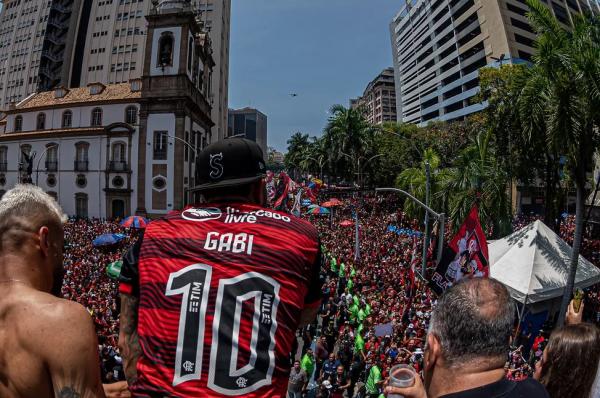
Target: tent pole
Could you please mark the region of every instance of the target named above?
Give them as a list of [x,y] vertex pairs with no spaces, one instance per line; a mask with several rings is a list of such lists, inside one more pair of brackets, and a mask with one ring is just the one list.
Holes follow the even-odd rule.
[[525,296],[525,299],[521,309],[519,310],[517,307],[518,323],[515,335],[513,338],[513,342],[515,342],[519,335],[522,321],[525,310],[527,300],[527,296]]

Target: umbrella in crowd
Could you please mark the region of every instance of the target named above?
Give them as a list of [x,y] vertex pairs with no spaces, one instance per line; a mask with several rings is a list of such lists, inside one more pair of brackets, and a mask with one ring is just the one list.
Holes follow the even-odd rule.
[[130,228],[143,229],[146,227],[149,222],[149,220],[143,217],[137,216],[131,216],[126,218],[119,224],[122,226],[126,228]]
[[339,200],[335,198],[333,198],[328,201],[323,203],[322,206],[325,207],[334,207],[342,205],[342,202]]
[[323,207],[318,207],[317,205],[317,207],[310,209],[309,210],[306,214],[319,215],[329,214],[330,212],[329,210]]
[[115,261],[110,263],[109,263],[106,269],[106,272],[109,277],[113,279],[117,279],[120,275],[122,266],[123,265],[122,261]]
[[345,227],[352,226],[354,224],[353,221],[349,220],[345,220],[341,222],[340,221],[340,226]]
[[125,239],[125,235],[118,233],[110,233],[108,234],[104,234],[99,236],[92,241],[93,246],[97,247],[104,246],[109,246],[118,243],[124,239]]

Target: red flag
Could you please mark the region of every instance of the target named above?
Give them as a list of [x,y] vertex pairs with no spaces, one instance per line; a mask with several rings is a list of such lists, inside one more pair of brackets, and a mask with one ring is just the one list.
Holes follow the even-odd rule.
[[478,276],[489,276],[489,264],[488,247],[485,235],[482,229],[479,219],[477,206],[475,204],[457,233],[452,240],[449,245],[458,255],[463,258],[465,263],[463,267],[467,274]]

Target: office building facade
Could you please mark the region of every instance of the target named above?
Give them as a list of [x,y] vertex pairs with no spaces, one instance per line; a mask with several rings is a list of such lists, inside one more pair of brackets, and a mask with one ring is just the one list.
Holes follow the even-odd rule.
[[397,122],[396,97],[394,74],[394,68],[386,68],[372,81],[367,86],[362,96],[356,99],[351,99],[350,104],[351,108],[356,109],[362,109],[369,123],[382,125],[385,122]]
[[[142,77],[148,24],[145,17],[153,8],[152,0],[10,0],[5,3],[0,15],[0,65],[5,64],[0,69],[0,109],[6,109],[11,102],[19,102],[34,92],[49,90],[59,85],[67,87],[84,87],[91,83],[118,84]],[[201,28],[209,33],[215,66],[210,82],[212,117],[216,124],[214,128],[217,137],[223,137],[226,131],[229,58],[230,0],[195,0],[191,6],[200,23]]]
[[[476,103],[473,98],[479,91],[479,69],[488,65],[527,62],[534,52],[535,34],[526,17],[529,10],[524,0],[406,0],[390,26],[396,90],[398,121],[421,124],[437,120],[450,121],[460,119],[485,107],[486,103]],[[583,12],[600,12],[600,4],[595,0],[542,0],[565,26],[569,26],[573,15]]]
[[236,110],[229,108],[228,125],[228,132],[227,137],[238,136],[243,137],[256,142],[262,149],[264,158],[266,161],[268,155],[267,138],[267,116],[261,112],[253,108],[248,107]]

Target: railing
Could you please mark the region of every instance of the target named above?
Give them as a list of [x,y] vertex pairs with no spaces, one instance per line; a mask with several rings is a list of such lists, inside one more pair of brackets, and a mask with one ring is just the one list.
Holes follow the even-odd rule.
[[47,67],[42,67],[39,69],[39,73],[43,74],[47,77],[53,80],[57,78],[56,77],[57,74]]
[[1,162],[0,165],[0,172],[6,172],[7,170],[7,162]]
[[75,171],[87,172],[88,170],[88,161],[80,161],[76,160],[75,162],[74,160],[74,167]]
[[48,35],[44,38],[55,44],[60,46],[65,44],[65,38],[63,35],[52,34]]
[[62,52],[59,54],[46,50],[45,50],[43,51],[42,52],[42,56],[44,56],[48,58],[54,62],[58,62],[62,61],[62,57],[64,52]]
[[64,29],[67,27],[64,21],[59,20],[61,19],[55,18],[51,18],[49,19],[48,20],[48,24],[52,25],[60,29]]
[[58,170],[58,162],[56,161],[46,161],[45,164],[46,171],[49,171],[54,172]]
[[125,161],[110,161],[109,166],[109,171],[116,172],[121,172],[128,171],[127,162]]
[[53,3],[50,8],[66,14],[71,12],[71,8],[68,8],[56,3]]

